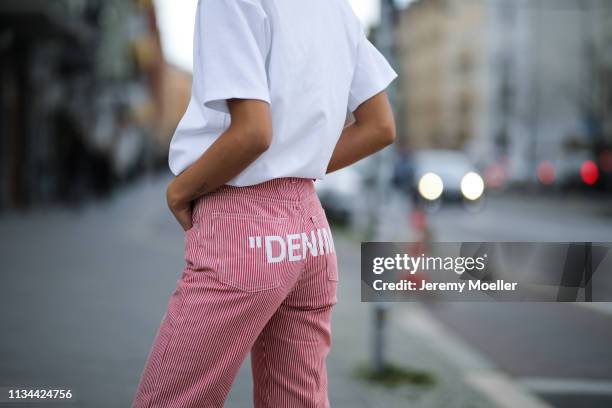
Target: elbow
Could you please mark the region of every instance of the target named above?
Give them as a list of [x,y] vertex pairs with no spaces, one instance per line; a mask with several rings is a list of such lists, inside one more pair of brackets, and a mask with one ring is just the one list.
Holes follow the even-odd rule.
[[377,128],[377,137],[381,145],[384,147],[391,145],[395,142],[396,138],[396,128],[394,120],[389,120],[379,124]]
[[258,156],[264,153],[270,148],[272,141],[272,129],[265,127],[260,127],[250,126],[250,127],[237,130],[238,142],[240,146],[247,150],[252,156]]
[[249,136],[250,142],[250,147],[254,154],[260,155],[267,151],[270,147],[272,143],[272,133],[271,129],[260,129],[251,131]]

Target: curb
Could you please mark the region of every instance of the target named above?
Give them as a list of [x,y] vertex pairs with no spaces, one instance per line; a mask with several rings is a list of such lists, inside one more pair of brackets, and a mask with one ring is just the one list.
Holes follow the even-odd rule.
[[490,360],[446,328],[424,307],[417,303],[412,303],[407,306],[407,313],[402,314],[399,323],[401,329],[423,338],[431,347],[439,352],[448,361],[460,371],[466,384],[484,396],[498,408],[551,408],[551,406],[531,393],[521,384],[513,380],[496,367]]

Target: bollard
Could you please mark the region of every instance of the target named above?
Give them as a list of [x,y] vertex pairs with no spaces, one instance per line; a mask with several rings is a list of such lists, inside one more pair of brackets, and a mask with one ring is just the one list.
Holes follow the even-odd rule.
[[372,352],[372,360],[371,364],[372,368],[375,373],[382,373],[386,365],[384,353],[386,341],[385,336],[386,331],[385,330],[387,315],[387,306],[383,304],[377,304],[373,309],[373,316],[374,326],[372,344],[373,349]]

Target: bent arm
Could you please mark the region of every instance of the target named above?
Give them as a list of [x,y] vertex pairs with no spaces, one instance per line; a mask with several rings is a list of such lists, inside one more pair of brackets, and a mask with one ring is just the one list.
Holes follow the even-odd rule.
[[335,148],[327,168],[327,174],[348,166],[362,159],[375,153],[394,142],[396,133],[393,113],[386,93],[383,91],[364,102],[354,111],[355,122],[345,127]]
[[237,176],[269,148],[272,138],[272,129],[270,109],[269,104],[263,101],[232,99],[227,102],[231,117],[231,125],[191,166],[173,180],[167,191],[168,206],[172,209],[179,209],[186,206],[194,200],[203,195],[215,190]]

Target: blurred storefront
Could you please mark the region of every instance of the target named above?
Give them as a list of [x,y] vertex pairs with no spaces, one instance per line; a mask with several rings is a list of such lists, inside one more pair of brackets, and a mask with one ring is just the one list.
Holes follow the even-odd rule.
[[[4,0],[0,5],[0,208],[21,207],[59,201],[78,201],[90,195],[109,192],[114,185],[165,162],[171,117],[176,116],[173,110],[184,110],[179,97],[174,107],[164,102],[169,89],[165,81],[176,81],[174,71],[164,64],[152,0]],[[180,77],[179,82],[189,82],[189,78]]]
[[612,4],[606,0],[417,0],[400,13],[397,26],[397,53],[403,78],[399,92],[401,119],[409,149],[440,148],[466,150],[483,169],[492,166],[502,167],[509,182],[538,182],[538,168],[544,161],[554,167],[555,183],[569,183],[580,178],[580,167],[590,160],[596,163],[602,175],[601,186],[605,186],[605,174],[612,169],[609,154],[612,136],[611,60]]

